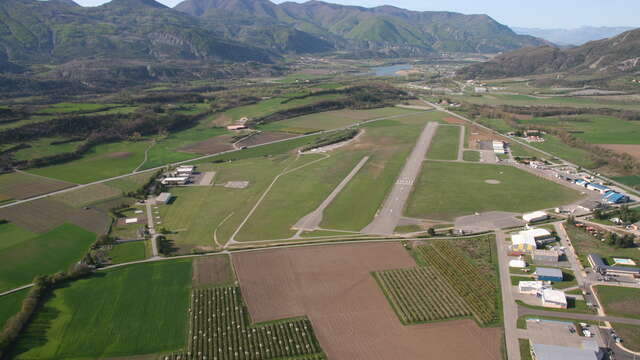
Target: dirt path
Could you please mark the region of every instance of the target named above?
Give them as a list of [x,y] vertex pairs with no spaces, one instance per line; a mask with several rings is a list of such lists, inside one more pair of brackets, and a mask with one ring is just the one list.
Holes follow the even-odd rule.
[[406,202],[412,190],[414,181],[419,174],[428,149],[438,125],[436,122],[429,122],[425,127],[390,193],[387,197],[382,208],[376,215],[373,221],[362,230],[363,233],[388,235],[394,233],[395,228],[399,222]]
[[460,132],[459,143],[458,156],[457,160],[460,161],[464,161],[463,156],[464,156],[465,146],[464,147],[465,139],[465,132],[466,128],[464,126],[460,126]]
[[149,232],[151,236],[152,254],[152,258],[158,258],[159,254],[157,246],[157,239],[158,235],[155,230],[155,227],[153,219],[152,206],[152,201],[154,205],[156,203],[151,196],[145,201],[148,222]]
[[133,173],[138,172],[143,165],[147,162],[148,158],[148,153],[151,148],[156,144],[156,140],[154,139],[153,139],[150,145],[145,149],[144,158],[142,162],[133,170]]
[[313,231],[319,226],[322,220],[324,211],[365,164],[369,160],[369,156],[365,156],[353,169],[321,204],[314,211],[303,217],[295,224],[293,228],[298,230],[297,236],[299,236],[302,231]]

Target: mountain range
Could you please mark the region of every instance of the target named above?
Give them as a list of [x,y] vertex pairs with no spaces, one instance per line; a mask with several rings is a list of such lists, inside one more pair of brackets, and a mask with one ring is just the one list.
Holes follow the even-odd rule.
[[468,78],[491,78],[521,76],[537,74],[564,72],[575,74],[605,75],[610,76],[634,73],[640,70],[640,29],[635,29],[621,34],[612,38],[589,42],[581,46],[564,50],[551,46],[544,46],[533,48],[526,48],[499,55],[488,62],[474,64],[463,69],[460,74]]
[[353,53],[366,50],[368,54],[400,56],[422,55],[437,52],[461,52],[492,53],[545,44],[544,41],[531,36],[519,35],[486,15],[468,15],[446,12],[416,12],[389,6],[370,8],[338,5],[317,1],[275,4],[267,0],[187,0],[172,9],[152,0],[115,0],[97,7],[82,7],[70,0],[3,0],[0,4],[0,71],[5,72],[19,72],[29,66],[40,64],[56,65],[74,61],[102,61],[107,60],[153,62],[163,61],[254,62],[267,63],[277,61],[283,54],[298,53],[318,53],[338,51]]
[[598,27],[585,26],[573,29],[545,29],[535,28],[513,27],[512,28],[516,33],[524,35],[529,35],[544,39],[555,44],[562,46],[577,46],[582,45],[590,41],[598,40],[613,37],[630,30],[635,29],[632,27]]

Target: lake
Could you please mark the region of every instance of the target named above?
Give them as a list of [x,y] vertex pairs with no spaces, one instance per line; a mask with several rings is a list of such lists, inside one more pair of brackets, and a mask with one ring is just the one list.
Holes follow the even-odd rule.
[[375,76],[398,76],[396,72],[404,70],[408,70],[412,69],[412,65],[406,64],[399,64],[401,65],[396,65],[379,67],[375,67],[371,69]]

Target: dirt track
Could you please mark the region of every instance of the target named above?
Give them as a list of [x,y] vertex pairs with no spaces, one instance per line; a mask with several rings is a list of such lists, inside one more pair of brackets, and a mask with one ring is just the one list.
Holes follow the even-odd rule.
[[295,316],[307,315],[314,326],[314,330],[323,349],[331,360],[385,360],[430,358],[437,359],[451,359],[500,360],[500,329],[481,329],[471,320],[456,321],[407,326],[401,324],[370,273],[371,271],[415,266],[414,262],[405,250],[398,244],[383,243],[379,244],[358,244],[279,249],[233,255],[233,262],[253,321],[260,322]]

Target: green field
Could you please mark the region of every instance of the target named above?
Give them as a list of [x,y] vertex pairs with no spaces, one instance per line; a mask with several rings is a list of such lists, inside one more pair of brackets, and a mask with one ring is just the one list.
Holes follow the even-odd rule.
[[545,97],[522,95],[490,94],[479,96],[454,96],[453,98],[472,103],[478,104],[499,105],[503,104],[507,105],[524,106],[554,106],[602,108],[627,109],[632,110],[636,110],[640,107],[633,102],[615,101],[610,100],[586,97]]
[[337,94],[329,94],[325,95],[311,96],[305,98],[292,100],[288,96],[270,98],[270,99],[263,100],[255,104],[234,108],[225,112],[224,115],[236,121],[244,117],[251,119],[253,119],[268,115],[280,110],[284,110],[325,100],[331,100],[343,97],[343,95]]
[[68,103],[64,102],[62,103],[54,104],[47,108],[40,110],[39,113],[44,114],[63,114],[72,113],[91,112],[95,112],[108,109],[114,107],[119,107],[124,106],[119,104],[109,104],[87,103]]
[[18,244],[28,240],[37,236],[38,235],[30,231],[12,223],[8,222],[6,223],[0,224],[0,253],[4,250]]
[[612,325],[617,334],[623,339],[623,343],[624,347],[632,351],[640,352],[640,326],[618,323],[612,323]]
[[342,110],[325,112],[302,116],[280,121],[278,121],[259,126],[258,129],[265,131],[279,131],[301,133],[333,129],[355,124],[359,122],[373,119],[414,113],[417,111],[397,108],[380,108],[382,109],[362,110]]
[[528,339],[518,339],[521,358],[521,360],[532,360],[532,357],[530,347],[530,340]]
[[0,329],[3,329],[5,324],[7,320],[13,316],[18,313],[22,306],[22,302],[25,298],[29,291],[29,289],[25,289],[6,295],[0,297]]
[[123,195],[122,190],[103,184],[96,184],[75,190],[66,192],[52,196],[51,198],[57,200],[74,207],[82,207],[96,203],[120,197]]
[[[525,212],[553,207],[559,205],[571,203],[581,198],[580,193],[576,191],[555,183],[545,180],[521,170],[508,166],[465,163],[453,163],[431,162],[427,161],[423,166],[423,170],[416,182],[413,193],[409,199],[405,214],[411,217],[451,220],[459,216],[472,214],[476,212],[495,211]],[[485,180],[499,180],[500,184],[488,184]]]
[[52,274],[58,271],[66,270],[74,262],[80,260],[96,237],[96,235],[72,224],[64,224],[46,233],[0,250],[0,292],[8,290],[30,283],[35,276]]
[[535,118],[531,120],[519,120],[519,123],[532,126],[539,125],[548,126],[562,129],[571,133],[576,137],[593,144],[640,144],[640,124],[636,121],[630,121],[613,117],[594,115],[579,115],[581,116],[561,117]]
[[190,260],[178,260],[134,265],[101,272],[87,279],[78,280],[63,288],[57,289],[28,327],[18,343],[13,355],[18,359],[46,359],[103,358],[149,354],[179,350],[185,346],[192,266]]
[[590,168],[596,165],[591,161],[589,153],[587,151],[577,148],[572,147],[564,143],[557,137],[550,135],[545,135],[545,141],[541,143],[531,143],[532,146],[546,152],[580,166],[587,168]]
[[149,172],[145,172],[119,179],[110,181],[104,184],[120,189],[123,193],[133,192],[137,191],[142,186],[154,175],[154,172],[150,171]]
[[640,319],[640,289],[622,287],[608,286],[603,286],[597,285],[595,288],[598,298],[606,314],[610,316],[626,317]]
[[278,173],[294,160],[288,155],[280,155],[267,158],[262,157],[218,164],[206,164],[199,166],[199,171],[216,171],[215,183],[224,184],[229,181],[249,181],[249,186],[244,189],[231,189],[220,186],[202,187],[182,187],[170,189],[175,199],[170,205],[159,205],[159,210],[163,227],[174,232],[168,237],[174,241],[182,253],[188,253],[190,249],[197,247],[214,249],[213,232],[225,218],[229,217],[220,227],[217,235],[222,243],[226,243],[230,236],[260,196]]
[[463,159],[464,161],[479,162],[480,160],[480,152],[472,150],[468,150],[463,152]]
[[460,133],[461,129],[459,126],[439,125],[427,153],[427,158],[437,160],[456,160],[458,155]]
[[149,144],[147,141],[135,142],[126,141],[114,143],[98,145],[94,147],[84,155],[81,159],[62,164],[32,169],[29,172],[39,175],[81,184],[87,183],[128,173],[134,170],[144,159],[144,153]]
[[143,260],[147,258],[149,254],[147,254],[147,246],[146,242],[142,241],[135,242],[131,242],[114,245],[109,254],[112,264],[117,264],[135,261]]
[[148,159],[140,169],[149,169],[171,163],[192,159],[201,155],[179,151],[186,146],[229,133],[226,129],[220,128],[213,128],[202,124],[193,128],[186,130],[170,134],[160,139],[148,150]]
[[602,242],[583,230],[572,225],[565,224],[564,227],[581,262],[586,267],[590,267],[586,258],[588,254],[597,254],[605,258],[616,257],[638,259],[640,256],[640,251],[636,248],[616,248]]
[[78,146],[84,142],[82,141],[76,141],[53,145],[51,143],[55,141],[61,141],[61,138],[42,138],[35,141],[29,142],[30,148],[22,149],[14,153],[14,158],[19,161],[28,160],[60,154],[67,153],[75,151]]
[[613,180],[617,181],[623,184],[630,186],[636,186],[640,185],[640,176],[638,175],[630,175],[632,176],[613,177]]
[[[359,231],[371,222],[397,177],[427,121],[441,121],[445,114],[438,112],[426,112],[392,120],[385,120],[365,125],[365,132],[359,140],[358,149],[366,150],[370,158],[367,163],[325,210],[321,226],[322,228]],[[355,207],[359,211],[352,211]]]

